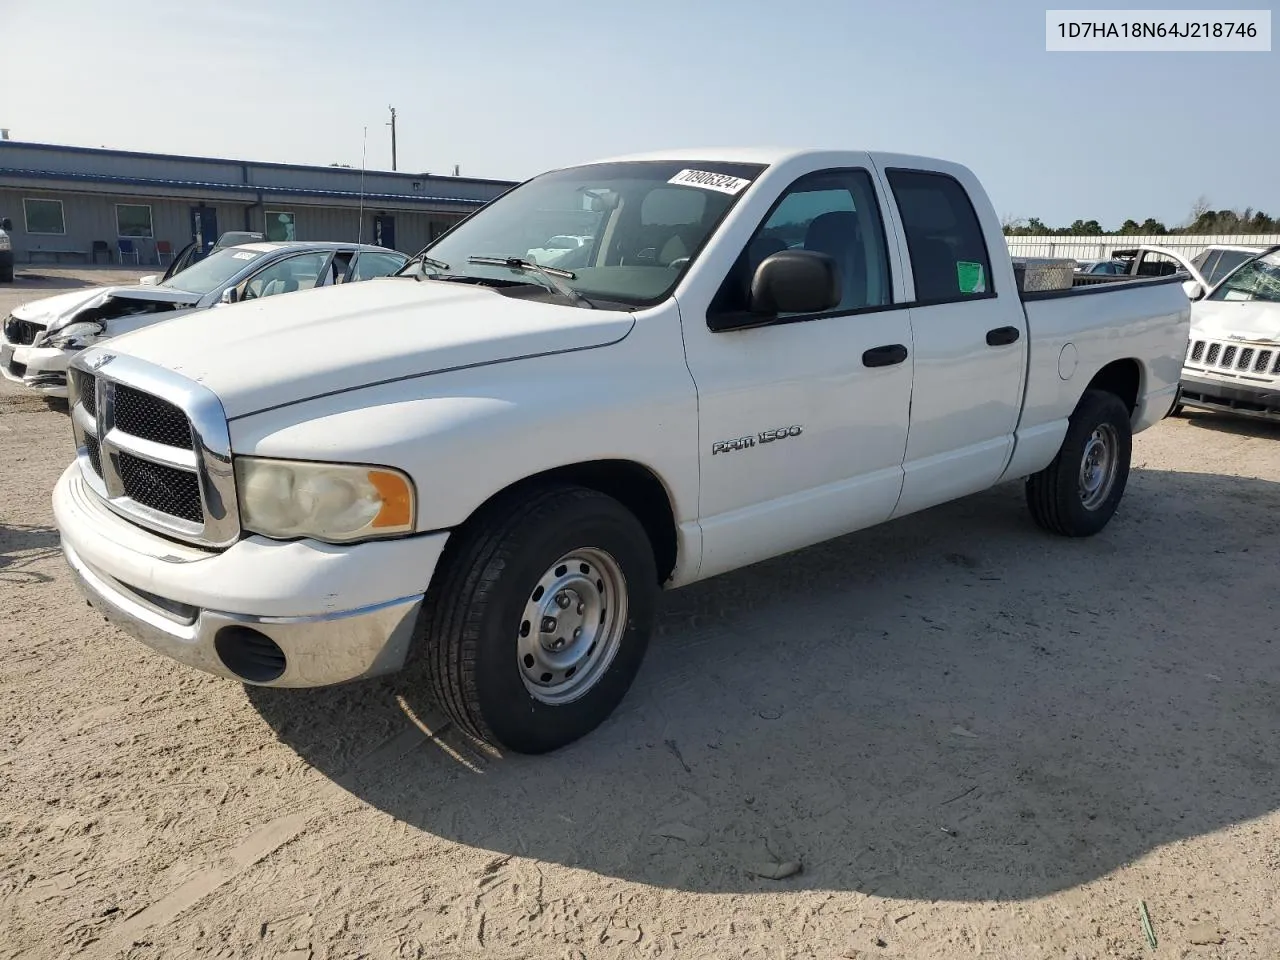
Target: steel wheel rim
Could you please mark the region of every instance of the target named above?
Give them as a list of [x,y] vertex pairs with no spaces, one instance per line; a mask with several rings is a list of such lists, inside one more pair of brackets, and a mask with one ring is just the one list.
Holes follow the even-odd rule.
[[1118,466],[1118,433],[1111,424],[1099,424],[1094,430],[1085,446],[1080,465],[1079,478],[1079,493],[1082,504],[1086,510],[1095,510],[1105,502],[1113,488]]
[[517,663],[526,689],[536,700],[551,705],[563,705],[586,695],[607,672],[620,646],[626,628],[628,603],[625,578],[615,558],[599,548],[579,548],[564,555],[547,569],[530,592],[517,628]]

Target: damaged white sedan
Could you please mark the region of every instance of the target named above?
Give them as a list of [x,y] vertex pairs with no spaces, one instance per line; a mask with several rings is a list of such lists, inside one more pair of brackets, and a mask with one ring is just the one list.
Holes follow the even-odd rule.
[[53,397],[67,397],[66,366],[76,353],[103,340],[194,311],[290,292],[368,279],[394,273],[407,262],[407,256],[387,248],[352,243],[314,242],[271,243],[265,241],[221,249],[159,284],[86,288],[21,305],[6,319],[0,332],[0,374]]

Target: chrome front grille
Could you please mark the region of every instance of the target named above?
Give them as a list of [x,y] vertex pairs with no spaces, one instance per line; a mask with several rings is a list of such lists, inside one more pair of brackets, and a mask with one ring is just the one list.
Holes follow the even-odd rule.
[[1186,364],[1207,369],[1264,377],[1280,376],[1280,349],[1264,349],[1254,346],[1203,339],[1195,339],[1189,345]]
[[172,403],[119,383],[115,388],[114,405],[115,426],[125,433],[164,445],[180,449],[193,449],[190,426],[185,414]]
[[85,483],[115,512],[139,524],[177,538],[208,546],[227,546],[240,536],[226,417],[218,399],[204,387],[164,369],[130,357],[112,355],[103,348],[89,348],[72,361],[68,381],[72,423]]
[[164,514],[175,516],[194,524],[203,524],[203,512],[198,479],[194,472],[153,462],[123,451],[118,454],[118,471],[125,491],[136,502]]
[[70,391],[77,393],[79,401],[91,418],[96,416],[96,389],[93,375],[74,368],[69,369],[68,385]]

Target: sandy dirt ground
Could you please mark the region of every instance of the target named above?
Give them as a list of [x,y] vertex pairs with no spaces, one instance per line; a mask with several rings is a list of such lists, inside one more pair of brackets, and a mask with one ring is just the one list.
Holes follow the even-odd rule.
[[[547,758],[499,757],[467,743],[406,679],[318,691],[253,690],[176,666],[108,626],[77,596],[58,550],[48,494],[72,453],[66,411],[4,383],[0,397],[0,958],[628,958],[1274,958],[1280,955],[1280,698],[1280,594],[1280,428],[1202,416],[1166,421],[1135,441],[1135,468],[1120,513],[1103,535],[1081,543],[1051,538],[1031,525],[1016,484],[668,595],[647,661],[620,711],[591,737]],[[0,316],[18,301],[104,274],[41,268],[44,278],[0,289]],[[1145,902],[1158,944],[1151,950],[1139,917]],[[785,880],[766,876],[786,861],[803,867]]]

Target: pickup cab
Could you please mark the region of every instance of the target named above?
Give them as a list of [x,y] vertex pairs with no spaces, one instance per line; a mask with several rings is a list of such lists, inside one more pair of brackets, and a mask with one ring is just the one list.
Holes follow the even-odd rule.
[[[1023,477],[1031,517],[1052,534],[1083,538],[1104,529],[1126,488],[1133,434],[1160,422],[1174,401],[1191,306],[1176,276],[1072,287],[1024,293],[1003,239],[1000,221],[974,174],[958,163],[882,152],[739,150],[647,155],[558,169],[521,184],[439,237],[395,276],[189,315],[87,349],[71,363],[71,420],[79,455],[58,480],[52,502],[64,554],[90,603],[149,646],[196,668],[251,684],[307,688],[405,670],[401,683],[423,684],[465,732],[513,752],[547,752],[588,733],[619,704],[642,663],[660,593]],[[543,238],[548,212],[562,212],[564,231],[595,238],[551,268],[524,257]]]

